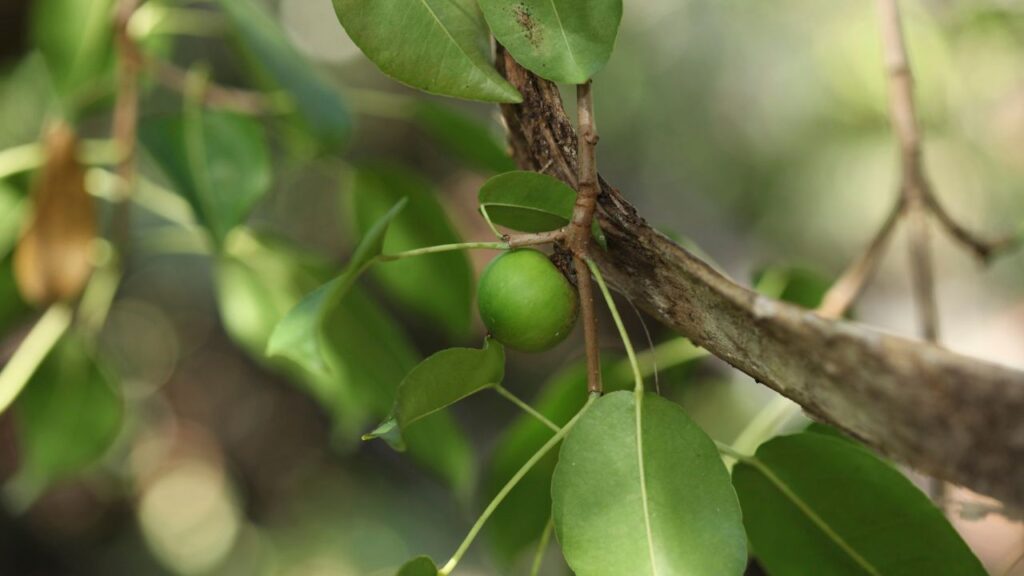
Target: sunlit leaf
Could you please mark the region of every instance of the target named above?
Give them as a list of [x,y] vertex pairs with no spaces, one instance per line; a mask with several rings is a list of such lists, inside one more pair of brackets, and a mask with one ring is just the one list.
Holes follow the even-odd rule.
[[38,306],[76,297],[84,287],[92,271],[93,240],[96,234],[96,211],[94,199],[85,189],[85,169],[76,158],[78,139],[71,127],[61,123],[52,129],[46,140],[46,162],[32,187],[31,204],[32,215],[18,243],[14,256],[14,271],[20,293],[25,300]]
[[72,107],[71,112],[88,96],[87,92],[96,92],[113,81],[113,0],[33,0],[32,5],[32,26],[33,45],[38,47],[43,56],[59,93]]
[[582,85],[605,65],[612,52],[622,14],[622,0],[518,0],[514,3],[503,0],[480,0],[479,4],[496,38],[520,64],[544,78],[557,82]]
[[440,351],[424,360],[409,372],[398,387],[394,409],[388,420],[363,439],[368,439],[389,435],[393,430],[396,423],[403,432],[419,420],[441,410],[473,394],[501,383],[504,377],[505,357],[503,345],[488,338],[481,350],[473,348],[454,348]]
[[422,128],[454,155],[471,167],[488,172],[499,173],[515,170],[515,164],[502,142],[493,133],[486,124],[454,111],[450,108],[427,100],[418,100],[412,116]]
[[219,0],[219,4],[230,19],[242,47],[254,65],[259,67],[279,86],[286,91],[293,101],[295,113],[302,119],[305,129],[329,146],[338,146],[346,141],[351,131],[351,117],[341,97],[294,47],[274,20],[257,3],[250,0]]
[[[396,167],[358,168],[348,189],[355,232],[360,237],[399,200],[407,198],[407,205],[392,221],[387,230],[383,251],[389,254],[422,247],[461,242],[460,238],[447,216],[430,184],[413,174]],[[467,254],[456,251],[380,263],[370,271],[387,293],[409,308],[430,320],[453,338],[464,338],[470,327],[474,284],[473,272]]]
[[140,125],[140,137],[146,148],[174,186],[189,202],[199,219],[209,230],[218,245],[222,244],[230,231],[244,221],[255,204],[269,189],[271,184],[270,160],[263,128],[257,121],[243,116],[221,112],[198,111],[184,115],[147,119]]
[[424,556],[419,556],[403,565],[398,572],[396,576],[438,576],[438,568],[431,558]]
[[386,232],[390,224],[407,203],[404,199],[397,203],[372,226],[366,232],[343,271],[334,279],[305,296],[276,326],[267,345],[267,356],[284,356],[313,373],[327,373],[328,369],[324,361],[321,343],[323,326],[327,315],[337,307],[365,269],[383,250]]
[[[576,192],[563,182],[548,175],[526,171],[512,171],[492,177],[481,188],[478,195],[479,205],[494,223],[517,231],[531,233],[555,230],[568,224],[571,218],[576,198]],[[603,247],[606,240],[595,219],[593,226],[594,237]]]
[[489,102],[520,102],[521,97],[515,89],[497,73],[490,60],[487,27],[474,0],[333,0],[338,18],[350,37],[366,56],[386,74],[402,82],[430,93]]
[[19,503],[26,504],[52,484],[74,475],[93,463],[106,452],[120,430],[123,410],[121,400],[107,374],[97,364],[78,337],[70,334],[60,341],[36,372],[14,405],[21,464],[15,476],[5,488]]
[[747,561],[746,541],[736,495],[714,443],[686,415],[679,406],[656,395],[645,395],[639,407],[634,393],[622,391],[606,395],[594,403],[564,441],[552,482],[553,514],[557,536],[569,565],[580,576],[705,574],[711,576],[743,574]]
[[863,448],[848,441],[817,433],[805,433],[773,439],[760,447],[752,461],[738,463],[732,477],[742,504],[744,519],[753,551],[767,571],[774,576],[812,574],[873,575],[955,575],[985,574],[984,568],[939,510],[907,478]]

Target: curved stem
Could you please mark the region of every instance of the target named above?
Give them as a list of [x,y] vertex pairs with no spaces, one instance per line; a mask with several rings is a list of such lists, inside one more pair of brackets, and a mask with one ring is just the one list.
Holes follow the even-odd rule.
[[393,261],[411,257],[462,250],[477,249],[506,250],[509,248],[507,243],[503,242],[469,242],[467,243],[460,243],[439,245],[420,248],[392,254],[382,254],[376,257],[376,260],[383,262]]
[[38,143],[31,143],[6,149],[0,152],[0,179],[23,172],[34,170],[42,166],[45,160],[45,153],[42,145]]
[[552,533],[554,528],[554,524],[553,517],[551,517],[545,527],[538,545],[537,551],[535,555],[530,573],[530,576],[538,576],[541,568],[546,550]]
[[542,414],[527,403],[513,394],[513,393],[500,384],[493,387],[495,391],[528,414],[536,419],[553,431],[557,433],[561,428],[555,424]]
[[590,395],[587,402],[582,409],[529,459],[503,487],[488,505],[451,558],[439,571],[439,576],[448,576],[455,568],[479,533],[485,523],[511,491],[534,466],[541,459],[565,437],[596,399],[598,395]]

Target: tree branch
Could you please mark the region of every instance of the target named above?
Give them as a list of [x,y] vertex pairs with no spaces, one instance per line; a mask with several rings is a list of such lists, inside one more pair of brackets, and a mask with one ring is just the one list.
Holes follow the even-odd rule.
[[572,253],[578,286],[586,352],[588,392],[600,394],[603,388],[601,380],[600,349],[591,275],[586,260],[591,242],[591,228],[596,209],[598,190],[598,174],[596,160],[596,146],[599,139],[594,118],[592,91],[592,83],[589,81],[577,87],[577,106],[579,131],[582,137],[578,139],[577,195],[572,218],[567,230],[569,248]]
[[[592,249],[592,255],[608,278],[644,310],[730,364],[802,405],[810,414],[841,429],[891,457],[928,473],[992,495],[1020,508],[1024,503],[1024,373],[947,351],[931,344],[888,335],[855,323],[826,319],[811,311],[764,297],[739,285],[647,225],[617,190],[601,179],[597,216],[608,242],[608,250]],[[521,168],[537,170],[546,165],[546,172],[574,186],[576,137],[554,85],[529,73],[499,48],[498,68],[523,96],[523,103],[502,105],[514,156]]]

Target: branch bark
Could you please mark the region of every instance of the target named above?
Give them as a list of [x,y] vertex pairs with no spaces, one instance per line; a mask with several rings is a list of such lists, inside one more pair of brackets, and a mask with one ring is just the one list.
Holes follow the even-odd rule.
[[[608,250],[592,249],[592,256],[619,290],[653,316],[742,371],[802,405],[808,413],[843,430],[890,457],[922,471],[996,497],[1017,508],[1024,505],[1024,373],[944,350],[932,344],[888,335],[859,324],[825,318],[809,310],[763,297],[727,278],[649,226],[615,188],[601,179],[597,216],[608,242]],[[540,170],[576,185],[576,136],[563,108],[557,87],[525,70],[499,48],[497,67],[523,96],[523,103],[502,105],[514,156],[522,169]]]

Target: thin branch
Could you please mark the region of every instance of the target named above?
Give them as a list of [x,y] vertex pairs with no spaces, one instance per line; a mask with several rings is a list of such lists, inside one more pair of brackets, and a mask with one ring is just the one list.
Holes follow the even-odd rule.
[[930,211],[936,218],[945,231],[954,239],[969,249],[983,262],[987,263],[992,261],[995,257],[1019,248],[1021,243],[1021,235],[1012,234],[992,239],[984,238],[963,226],[952,217],[936,196],[932,189],[928,188],[925,192],[925,199]]
[[577,85],[577,105],[579,129],[581,136],[578,140],[577,198],[568,231],[569,248],[572,253],[579,292],[587,361],[588,389],[590,393],[601,393],[602,389],[597,321],[590,272],[586,263],[591,239],[591,228],[596,208],[598,192],[598,178],[596,160],[596,146],[599,139],[594,118],[592,92],[592,82]]
[[897,224],[902,217],[904,204],[902,194],[871,242],[858,258],[852,262],[835,283],[830,287],[817,311],[826,318],[841,318],[862,294],[867,285],[871,282],[880,264]]
[[[827,319],[796,306],[768,298],[731,281],[714,268],[651,228],[615,187],[601,180],[597,215],[609,249],[592,251],[606,279],[647,313],[730,364],[800,404],[818,420],[834,425],[899,462],[1004,500],[1013,507],[1024,507],[1024,388],[1024,372],[959,355],[927,343],[886,334],[857,323]],[[548,173],[573,186],[576,179],[576,137],[564,109],[557,86],[528,72],[499,47],[497,68],[522,95],[523,103],[501,105],[514,157],[521,169],[535,170],[550,164]]]
[[510,248],[515,248],[549,244],[565,240],[567,235],[565,229],[560,229],[552,231],[537,233],[528,233],[508,235],[503,235],[503,238]]

